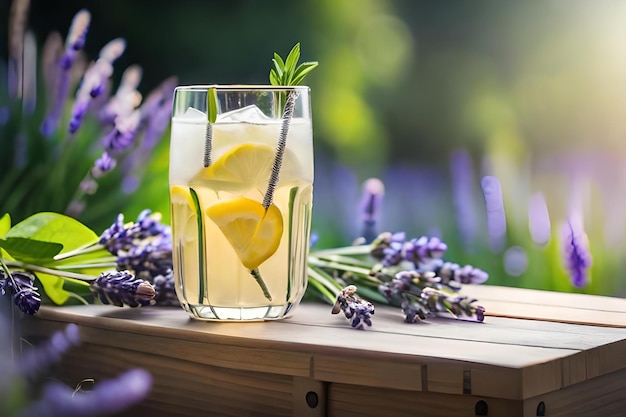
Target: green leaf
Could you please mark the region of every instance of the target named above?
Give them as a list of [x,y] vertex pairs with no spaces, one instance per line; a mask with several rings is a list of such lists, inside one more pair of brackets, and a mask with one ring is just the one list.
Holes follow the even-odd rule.
[[270,77],[269,75],[271,85],[277,86],[281,85],[281,81],[279,76],[277,75],[275,70],[273,69],[271,70],[270,71]]
[[274,58],[273,60],[276,66],[277,66],[278,72],[281,76],[283,72],[285,67],[285,64],[282,58],[279,54],[275,53],[274,54]]
[[318,62],[307,62],[299,65],[293,77],[292,82],[291,80],[292,85],[300,85],[307,74],[318,66]]
[[292,85],[291,82],[294,72],[295,72],[297,63],[300,57],[300,43],[296,43],[296,45],[292,49],[289,54],[285,62],[285,71],[286,77],[284,77],[285,85]]
[[69,278],[63,278],[58,276],[42,273],[36,273],[37,277],[43,286],[46,296],[54,303],[58,305],[66,304],[71,298],[72,294],[87,295],[90,293],[89,284],[86,282]]
[[0,219],[0,237],[4,236],[10,229],[11,227],[11,218],[8,212],[1,217]]
[[[274,69],[279,78],[283,75],[284,69],[284,64],[280,64],[279,63],[276,59],[275,57],[272,61],[274,65]],[[277,55],[274,56],[276,56],[281,60],[280,62],[282,63],[282,59]]]
[[43,261],[47,261],[51,260],[63,249],[63,245],[58,243],[41,241],[33,239],[18,237],[7,237],[0,239],[0,247],[16,260],[24,262]]
[[[0,237],[4,236],[10,229],[11,227],[11,218],[9,213],[5,213],[0,220]],[[1,247],[0,249],[0,258],[6,258],[12,260],[14,259],[5,252]]]
[[274,68],[271,69],[269,74],[270,84],[277,86],[293,86],[300,85],[307,74],[318,66],[318,62],[314,61],[310,62],[306,62],[298,65],[301,53],[300,47],[300,43],[296,43],[289,53],[287,57],[284,61],[277,53],[274,53],[273,64]]
[[207,94],[208,123],[215,123],[217,117],[218,109],[217,90],[213,87],[208,89]]
[[12,227],[5,235],[3,239],[17,238],[29,239],[42,242],[54,243],[62,245],[61,253],[69,251],[98,242],[98,236],[90,229],[75,219],[58,213],[46,212],[42,212],[33,215]]

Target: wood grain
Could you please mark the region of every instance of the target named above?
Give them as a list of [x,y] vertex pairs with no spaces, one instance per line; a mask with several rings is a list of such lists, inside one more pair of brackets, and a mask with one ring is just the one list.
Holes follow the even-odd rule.
[[[100,378],[113,375],[133,366],[144,367],[153,373],[156,383],[150,400],[141,410],[157,415],[188,416],[206,415],[296,415],[300,416],[347,415],[406,415],[407,411],[429,409],[428,416],[470,416],[477,401],[489,401],[489,416],[529,416],[530,402],[547,398],[556,410],[568,410],[563,392],[570,392],[594,404],[598,401],[582,394],[587,386],[599,398],[606,400],[601,381],[610,385],[611,402],[626,407],[626,396],[617,394],[621,385],[614,376],[626,372],[626,331],[621,325],[626,313],[623,299],[482,286],[467,290],[493,313],[482,323],[433,318],[418,324],[405,324],[398,309],[377,305],[373,326],[364,332],[351,329],[344,317],[330,314],[330,306],[304,303],[289,318],[281,321],[246,323],[202,322],[189,319],[185,312],[177,308],[152,308],[134,309],[105,306],[43,307],[37,315],[24,321],[24,336],[34,341],[47,336],[71,322],[78,324],[84,346],[72,351],[59,374],[69,383],[94,375]],[[313,408],[305,401],[308,392],[314,392],[321,405]]]

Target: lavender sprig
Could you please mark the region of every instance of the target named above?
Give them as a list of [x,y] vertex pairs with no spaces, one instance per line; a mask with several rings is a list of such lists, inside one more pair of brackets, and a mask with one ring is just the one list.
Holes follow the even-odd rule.
[[77,299],[85,304],[89,302],[89,289],[101,302],[121,306],[153,305],[158,300],[161,305],[174,305],[177,299],[174,289],[172,266],[172,245],[171,228],[160,222],[160,214],[145,210],[139,214],[136,222],[124,223],[124,217],[121,213],[114,223],[102,233],[99,242],[61,253],[55,256],[53,261],[40,264],[35,260],[28,262],[10,259],[4,260],[0,257],[0,295],[8,295],[21,311],[30,315],[34,314],[40,309],[41,297],[35,284],[36,274],[41,273],[63,279],[68,278],[83,281],[87,294],[68,293],[66,298],[71,297]]
[[[87,392],[78,387],[74,389],[64,385],[57,381],[48,382],[44,372],[51,366],[59,362],[69,350],[79,345],[81,341],[78,326],[72,323],[61,330],[54,332],[50,338],[40,344],[23,349],[21,355],[16,355],[12,349],[11,337],[3,337],[0,346],[0,356],[5,377],[0,379],[0,395],[4,400],[0,406],[0,414],[19,417],[78,417],[115,415],[144,400],[152,389],[152,376],[144,369],[132,369],[110,380],[94,380],[93,389]],[[10,335],[9,324],[3,315],[0,315],[0,330],[3,335]],[[34,396],[34,392],[41,395]],[[30,402],[24,403],[27,398]]]
[[17,417],[63,417],[67,416],[80,417],[85,417],[109,415],[118,413],[144,400],[152,389],[152,376],[146,371],[142,369],[132,369],[113,379],[96,382],[92,391],[84,392],[74,390],[58,382],[51,382],[46,385],[41,398],[19,413]]
[[70,80],[70,73],[77,54],[84,46],[91,18],[90,13],[86,10],[80,10],[74,17],[67,36],[65,49],[57,68],[54,80],[54,97],[47,115],[41,127],[41,131],[44,136],[49,137],[55,132],[59,125],[63,109],[64,109],[68,95]]
[[587,285],[589,281],[589,270],[592,260],[588,245],[588,239],[582,228],[570,218],[564,228],[564,255],[565,265],[570,274],[571,281],[574,286],[581,288]]
[[372,304],[364,300],[357,295],[357,287],[353,285],[350,285],[341,290],[337,296],[335,303],[332,310],[332,314],[338,314],[339,312],[343,312],[346,318],[349,319],[352,327],[358,330],[364,330],[366,326],[372,326],[371,316],[374,314],[374,308]]
[[77,93],[69,126],[69,132],[73,134],[77,132],[80,127],[92,100],[102,94],[105,89],[106,84],[113,71],[113,63],[124,51],[126,45],[124,39],[118,38],[109,42],[101,49],[99,58],[93,63],[89,67],[85,73],[80,87]]
[[72,348],[80,344],[80,338],[78,326],[72,323],[66,326],[65,329],[54,332],[52,336],[47,341],[40,345],[34,346],[23,352],[21,357],[17,359],[16,367],[19,374],[26,377],[30,378],[40,374],[52,365],[58,362],[64,354]]
[[[448,246],[437,237],[423,237],[407,240],[404,232],[391,233],[385,232],[378,235],[371,244],[316,251],[309,256],[309,282],[323,294],[337,291],[327,282],[343,282],[351,292],[354,288],[349,285],[360,285],[364,294],[370,299],[375,299],[389,305],[400,307],[407,323],[415,323],[433,316],[443,316],[480,322],[484,320],[485,308],[475,305],[476,301],[459,294],[462,285],[481,284],[489,278],[487,273],[470,265],[461,266],[443,258]],[[344,288],[334,300],[335,310],[340,311],[342,305],[340,301],[348,296]],[[348,309],[348,314],[355,313]]]
[[10,272],[3,262],[0,271],[0,295],[10,294],[13,299],[15,305],[24,313],[29,315],[33,315],[39,310],[41,303],[41,297],[37,289],[34,285],[34,277],[32,273],[20,271]]
[[149,210],[143,210],[135,222],[125,223],[123,214],[119,214],[115,222],[101,234],[99,241],[109,252],[117,257],[117,270],[130,269],[140,278],[149,280],[158,275],[167,275],[172,269],[172,242],[171,227],[161,223],[161,217],[159,213],[153,213]]
[[125,305],[132,307],[145,306],[152,304],[155,293],[155,288],[147,281],[136,278],[130,271],[117,271],[115,272],[103,272],[91,285],[91,289],[103,304],[112,304],[121,307]]
[[376,236],[376,227],[380,217],[381,217],[381,207],[385,189],[383,182],[376,178],[371,178],[364,182],[360,206],[360,211],[362,219],[362,229],[361,236],[365,242],[371,242]]

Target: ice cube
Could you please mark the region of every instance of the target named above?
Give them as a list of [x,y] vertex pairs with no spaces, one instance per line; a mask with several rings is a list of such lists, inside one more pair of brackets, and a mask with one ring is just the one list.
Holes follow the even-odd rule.
[[203,112],[192,107],[189,107],[182,116],[178,116],[175,118],[180,119],[187,121],[195,121],[193,122],[202,121],[207,121],[207,117],[206,113]]
[[272,119],[264,114],[256,105],[250,105],[245,107],[221,114],[217,118],[217,122],[244,122],[256,124],[265,123]]
[[171,131],[170,160],[170,181],[174,184],[185,184],[203,168],[203,158],[205,145],[204,140],[208,123],[206,114],[196,109],[189,107],[184,114],[173,119]]

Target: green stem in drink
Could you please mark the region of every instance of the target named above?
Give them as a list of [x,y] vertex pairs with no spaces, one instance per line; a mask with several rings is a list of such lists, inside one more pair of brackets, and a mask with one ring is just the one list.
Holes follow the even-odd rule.
[[257,268],[250,271],[251,274],[255,279],[261,288],[265,297],[270,301],[272,301],[272,297],[258,269],[259,268]]
[[204,229],[202,213],[201,207],[197,193],[193,188],[190,188],[190,193],[194,204],[197,221],[198,239],[198,258],[200,267],[198,279],[199,279],[199,298],[198,303],[203,304],[205,296],[204,273],[205,264],[204,259],[205,250]]

